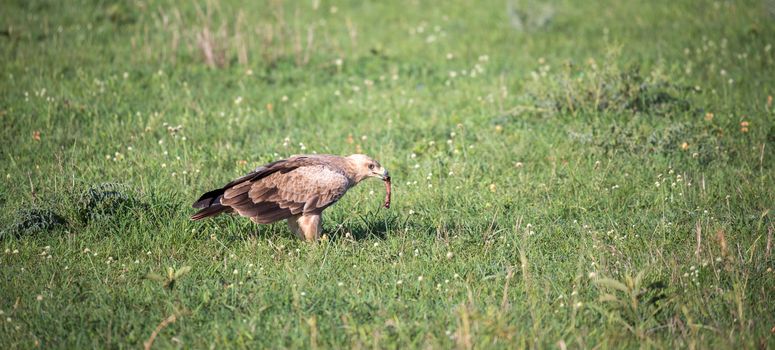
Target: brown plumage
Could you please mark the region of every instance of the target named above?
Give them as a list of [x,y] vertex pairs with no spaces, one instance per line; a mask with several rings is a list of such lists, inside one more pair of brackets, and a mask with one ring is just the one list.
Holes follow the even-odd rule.
[[390,178],[387,171],[377,162],[365,155],[356,154],[346,157],[327,155],[308,155],[296,156],[264,165],[218,189],[205,193],[193,204],[193,208],[202,209],[191,217],[191,220],[199,220],[224,213],[234,212],[257,223],[267,224],[286,219],[291,230],[299,237],[309,240],[318,239],[321,233],[322,221],[322,211],[340,199],[349,189],[368,177],[377,177],[389,184]]

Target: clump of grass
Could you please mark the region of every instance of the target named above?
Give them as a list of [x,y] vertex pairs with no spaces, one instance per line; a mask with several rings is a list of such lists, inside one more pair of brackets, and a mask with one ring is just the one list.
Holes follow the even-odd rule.
[[643,114],[654,116],[666,116],[679,112],[691,110],[690,102],[684,97],[689,89],[672,82],[656,70],[644,76],[638,65],[625,66],[617,61],[617,53],[611,53],[606,58],[604,63],[599,65],[594,59],[590,59],[582,66],[569,61],[562,65],[560,70],[555,72],[550,64],[543,61],[536,71],[532,71],[532,80],[526,85],[526,95],[534,106],[531,110],[536,110],[550,115],[559,114],[593,114],[603,112],[612,113]]
[[647,139],[649,146],[654,151],[667,155],[677,153],[686,153],[692,157],[697,158],[702,165],[707,165],[716,160],[725,160],[729,156],[728,151],[721,139],[710,130],[705,130],[691,123],[675,123],[663,129],[655,129]]
[[112,217],[120,213],[142,205],[142,201],[136,197],[139,197],[131,188],[125,185],[116,183],[104,183],[90,187],[80,194],[79,201],[79,215],[82,220],[87,223],[97,220],[103,220],[107,218]]
[[701,165],[708,165],[715,161],[725,160],[729,158],[730,151],[717,130],[699,123],[691,122],[673,122],[666,125],[651,126],[636,122],[612,125],[608,128],[597,129],[590,133],[581,133],[569,132],[569,137],[576,142],[590,146],[594,146],[605,154],[612,154],[620,152],[631,154],[660,154],[668,156],[681,154],[698,160]]
[[507,2],[507,14],[509,18],[509,22],[514,29],[518,31],[529,31],[542,29],[549,25],[554,17],[556,12],[555,7],[544,2],[528,1],[521,1],[513,0]]
[[16,221],[10,225],[7,229],[0,233],[0,239],[10,236],[18,237],[24,235],[45,232],[49,232],[67,225],[67,221],[61,216],[52,210],[48,209],[21,209],[15,214]]
[[646,284],[644,271],[634,276],[626,275],[623,281],[607,278],[598,278],[593,281],[601,293],[599,300],[602,304],[600,310],[612,322],[620,324],[625,329],[641,340],[648,340],[649,330],[660,327],[658,316],[660,312],[669,302],[665,293],[665,284],[661,282]]
[[165,277],[159,274],[153,273],[146,274],[146,278],[153,281],[160,282],[165,289],[172,290],[175,288],[175,283],[179,280],[189,272],[192,270],[191,266],[185,266],[177,270],[172,267],[167,267],[166,273]]
[[[318,23],[305,23],[301,17],[302,11],[297,7],[291,16],[287,13],[283,4],[278,2],[271,2],[266,9],[270,15],[249,18],[242,10],[231,11],[224,9],[216,2],[207,1],[203,7],[196,6],[195,16],[190,15],[176,7],[169,8],[161,7],[153,14],[151,26],[158,32],[157,38],[161,38],[162,43],[144,42],[142,46],[147,57],[161,58],[172,63],[178,63],[181,58],[190,58],[211,68],[227,68],[234,65],[244,66],[259,63],[272,67],[286,61],[291,62],[297,66],[305,66],[310,62],[313,49],[317,46],[315,40]],[[153,40],[143,36],[140,40]]]
[[116,2],[105,6],[105,7],[98,15],[98,19],[104,19],[109,21],[117,26],[123,26],[132,24],[136,22],[138,15],[136,12],[135,8],[124,2]]

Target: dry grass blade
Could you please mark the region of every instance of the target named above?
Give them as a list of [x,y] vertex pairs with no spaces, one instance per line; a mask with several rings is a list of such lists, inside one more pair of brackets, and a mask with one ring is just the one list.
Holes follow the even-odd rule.
[[144,343],[144,350],[150,350],[156,338],[161,331],[169,325],[177,321],[177,317],[174,313],[159,323],[149,337]]
[[728,254],[728,246],[727,244],[726,235],[723,229],[719,229],[718,231],[717,229],[716,235],[719,246],[721,250],[721,255],[725,258]]
[[767,237],[765,252],[765,259],[767,259],[771,256],[771,252],[773,237],[773,233],[775,230],[775,225],[771,224],[768,228],[768,232]]
[[629,288],[624,284],[616,280],[608,278],[599,278],[594,281],[595,284],[600,286],[617,290],[623,292],[628,292]]
[[701,248],[702,234],[702,229],[700,221],[698,220],[695,225],[696,240],[697,244],[696,242],[695,256],[699,258],[702,250]]

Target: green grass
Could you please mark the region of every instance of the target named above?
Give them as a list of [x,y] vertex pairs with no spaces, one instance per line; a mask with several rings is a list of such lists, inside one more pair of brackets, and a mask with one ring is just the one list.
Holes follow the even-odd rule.
[[[775,278],[772,245],[775,193],[775,115],[770,97],[775,93],[775,4],[771,1],[699,2],[553,1],[543,5],[525,1],[504,2],[341,1],[188,3],[167,1],[16,1],[0,3],[0,180],[0,343],[9,348],[139,348],[166,318],[152,346],[156,348],[407,348],[775,348]],[[190,204],[199,194],[271,160],[307,152],[349,154],[363,151],[388,167],[395,182],[392,209],[381,209],[383,190],[379,181],[363,183],[325,213],[324,230],[331,239],[313,245],[296,240],[283,223],[260,227],[236,216],[192,223]],[[511,25],[520,13],[525,26]]]

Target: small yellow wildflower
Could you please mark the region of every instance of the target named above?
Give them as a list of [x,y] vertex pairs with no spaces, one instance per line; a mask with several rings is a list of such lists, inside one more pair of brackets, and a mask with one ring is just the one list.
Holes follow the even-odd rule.
[[749,125],[750,125],[748,121],[742,121],[740,124],[741,128],[740,131],[744,133],[747,133],[749,130]]

